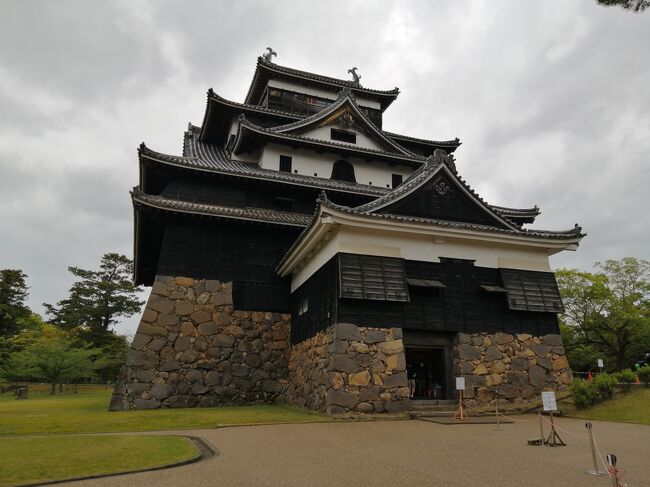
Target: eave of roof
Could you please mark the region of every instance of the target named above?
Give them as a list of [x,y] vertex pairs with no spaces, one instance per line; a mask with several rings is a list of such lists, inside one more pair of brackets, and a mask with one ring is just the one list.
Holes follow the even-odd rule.
[[208,136],[216,122],[219,122],[219,113],[224,112],[229,113],[231,116],[238,115],[242,113],[251,114],[259,117],[277,120],[279,124],[284,124],[304,118],[295,114],[278,110],[266,108],[255,105],[235,102],[224,98],[218,95],[210,88],[207,94],[206,108],[199,136],[201,141],[205,141],[221,143],[225,142],[224,137],[218,138]]
[[437,174],[441,172],[445,172],[469,198],[473,200],[486,213],[492,218],[510,229],[515,230],[519,228],[516,223],[496,211],[486,202],[457,174],[453,160],[453,156],[448,155],[441,150],[436,150],[433,155],[426,160],[426,164],[415,172],[398,187],[373,201],[354,209],[360,213],[372,213],[392,205],[416,191],[427,183]]
[[420,167],[427,159],[421,156],[383,151],[355,146],[350,144],[338,143],[294,135],[286,133],[278,133],[251,123],[242,115],[239,122],[238,130],[233,147],[233,153],[238,154],[252,150],[252,146],[244,145],[260,139],[291,146],[298,145],[319,151],[342,154],[362,159],[389,161],[414,167]]
[[270,128],[267,130],[277,133],[294,133],[306,129],[326,120],[328,117],[335,116],[338,111],[348,109],[352,111],[354,117],[361,122],[361,128],[368,133],[378,142],[382,145],[400,154],[416,157],[419,157],[387,137],[366,117],[364,113],[360,111],[350,90],[347,88],[339,92],[336,101],[317,113],[297,121],[287,124]]
[[267,181],[331,191],[369,196],[380,196],[388,190],[381,187],[328,179],[298,174],[281,172],[262,168],[255,164],[235,161],[227,157],[223,149],[210,145],[201,143],[196,136],[187,140],[185,146],[186,156],[181,157],[162,153],[154,151],[142,144],[138,150],[141,163],[145,160],[189,170]]
[[438,141],[413,137],[382,130],[382,133],[387,137],[397,141],[402,141],[432,148],[443,148],[450,153],[454,151],[462,144],[459,138],[456,138],[452,140]]
[[309,215],[285,212],[275,210],[249,207],[244,208],[230,207],[219,205],[193,202],[168,198],[163,196],[146,194],[138,188],[134,188],[131,194],[134,205],[143,205],[155,209],[180,213],[249,221],[282,225],[302,228],[308,225],[313,218]]
[[323,191],[317,202],[317,206],[313,219],[285,254],[276,267],[276,272],[282,276],[288,275],[303,259],[302,254],[308,255],[311,248],[330,228],[340,225],[347,225],[358,229],[363,227],[412,233],[432,232],[450,237],[498,242],[512,244],[559,249],[575,249],[585,235],[577,225],[572,229],[558,232],[542,230],[504,229],[483,225],[379,213],[360,213],[351,208],[335,204],[329,200]]
[[349,88],[357,94],[376,99],[381,103],[383,111],[395,100],[399,93],[399,89],[397,87],[391,90],[377,90],[366,88],[351,81],[339,79],[299,70],[279,65],[265,60],[259,56],[254,76],[245,99],[245,103],[250,104],[258,103],[267,80],[271,78],[273,74],[280,77],[297,79],[315,84],[332,91],[338,91],[342,88]]

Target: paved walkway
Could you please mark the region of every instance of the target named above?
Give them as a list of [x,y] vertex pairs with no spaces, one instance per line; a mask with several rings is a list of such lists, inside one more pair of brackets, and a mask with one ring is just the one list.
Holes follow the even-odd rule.
[[[567,446],[554,448],[527,446],[527,440],[540,436],[536,416],[522,416],[527,422],[502,425],[502,431],[495,431],[495,425],[445,425],[420,421],[382,421],[378,422],[256,426],[178,432],[202,437],[219,452],[214,458],[191,465],[165,470],[120,476],[83,482],[84,486],[154,486],[159,487],[206,486],[416,486],[424,485],[454,487],[526,486],[531,487],[607,487],[611,485],[608,476],[592,477],[584,473],[592,464],[587,440],[559,431]],[[620,466],[626,471],[625,478],[630,487],[650,486],[650,463],[647,456],[650,443],[650,426],[595,422],[593,430],[603,455],[610,452],[617,454]],[[560,428],[582,435],[586,433],[583,420],[561,418],[556,422]],[[68,486],[83,485],[70,482]]]

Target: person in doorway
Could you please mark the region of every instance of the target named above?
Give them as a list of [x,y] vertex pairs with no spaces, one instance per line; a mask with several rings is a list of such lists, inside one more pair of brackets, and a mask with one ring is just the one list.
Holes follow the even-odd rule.
[[436,382],[434,388],[434,398],[436,399],[440,399],[442,396],[442,387],[440,383],[438,382]]
[[408,383],[410,398],[413,398],[415,393],[417,370],[410,362],[407,366],[407,373]]
[[427,385],[427,369],[424,363],[420,362],[416,369],[416,393],[419,393],[420,396],[426,397]]

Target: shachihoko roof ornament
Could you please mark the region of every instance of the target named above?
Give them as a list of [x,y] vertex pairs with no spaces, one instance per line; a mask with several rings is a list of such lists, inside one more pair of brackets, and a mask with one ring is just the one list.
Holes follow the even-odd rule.
[[262,58],[266,61],[270,63],[274,63],[272,59],[275,55],[277,58],[277,52],[272,49],[270,46],[265,49],[269,52],[262,54]]
[[357,72],[358,68],[357,67],[353,67],[353,68],[348,69],[348,73],[352,75],[354,85],[359,86],[360,86],[360,81],[361,77]]

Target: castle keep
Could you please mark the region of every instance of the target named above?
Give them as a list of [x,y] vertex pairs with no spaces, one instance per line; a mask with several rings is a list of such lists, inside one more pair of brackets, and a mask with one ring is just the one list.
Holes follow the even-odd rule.
[[563,232],[530,229],[540,209],[489,205],[460,177],[453,154],[460,140],[424,140],[384,130],[383,114],[396,99],[400,91],[364,88],[354,67],[351,80],[336,79],[277,65],[271,50],[259,59],[244,103],[227,100],[209,89],[202,126],[189,125],[183,139],[183,155],[162,154],[142,145],[139,150],[140,180],[132,193],[135,223],[135,282],[151,287],[151,293],[113,394],[111,410],[287,402],[334,414],[349,412],[398,412],[409,408],[407,369],[417,371],[415,398],[455,398],[453,376],[465,376],[469,404],[489,403],[495,396],[513,402],[534,396],[544,389],[563,390],[572,380],[559,333],[557,315],[564,309],[548,259],[553,253],[576,249],[583,235],[579,226]]

